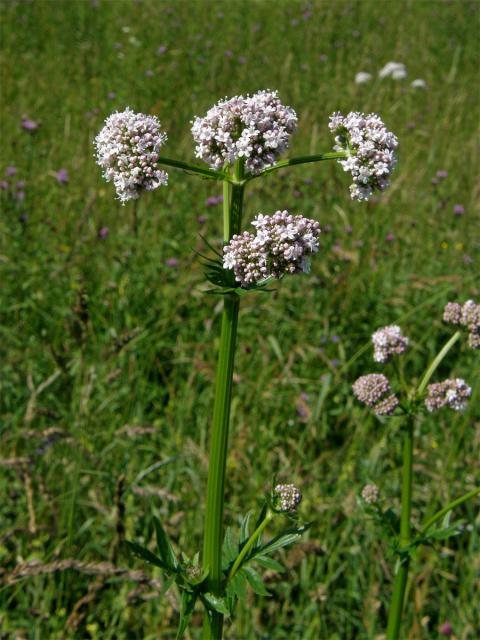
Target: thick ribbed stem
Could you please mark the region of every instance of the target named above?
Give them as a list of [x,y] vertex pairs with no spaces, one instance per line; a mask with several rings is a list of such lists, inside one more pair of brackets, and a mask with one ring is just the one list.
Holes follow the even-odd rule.
[[[413,464],[413,438],[414,420],[413,416],[409,416],[405,430],[403,450],[402,483],[401,510],[399,545],[399,551],[408,546],[411,541],[411,509]],[[400,556],[400,564],[395,579],[389,613],[387,631],[387,640],[398,640],[404,603],[404,599],[410,561],[409,553]]]
[[[219,354],[218,358],[209,463],[203,555],[203,565],[210,570],[207,581],[208,590],[216,596],[223,596],[222,570],[223,520],[225,476],[234,360],[240,298],[234,294],[224,296]],[[243,164],[236,163],[234,173],[234,181],[231,186],[231,200],[229,188],[224,187],[224,239],[226,243],[234,233],[240,233],[243,202],[243,184],[237,184],[243,175]],[[216,612],[211,612],[205,615],[203,634],[203,639],[214,640],[221,640],[223,628],[223,614]]]

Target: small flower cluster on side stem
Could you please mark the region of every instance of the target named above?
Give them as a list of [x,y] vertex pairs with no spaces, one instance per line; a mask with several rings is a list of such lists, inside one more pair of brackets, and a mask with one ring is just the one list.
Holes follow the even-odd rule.
[[334,112],[330,118],[329,128],[336,136],[334,150],[339,151],[347,151],[349,156],[346,160],[338,160],[345,171],[350,171],[354,182],[350,187],[351,197],[355,200],[368,200],[375,190],[384,191],[389,185],[389,178],[397,162],[395,152],[398,146],[398,140],[392,132],[388,131],[380,117],[375,114],[366,115],[359,112],[351,112],[345,117],[339,112]]
[[167,136],[161,130],[159,120],[154,116],[137,113],[128,108],[124,112],[114,113],[106,119],[105,125],[95,139],[96,154],[97,162],[104,170],[104,176],[107,181],[113,181],[118,196],[122,203],[132,199],[137,199],[143,190],[150,191],[167,184],[168,177],[166,172],[159,169],[157,165],[160,147],[166,142]]
[[458,303],[452,302],[447,303],[444,310],[443,318],[445,322],[465,327],[469,333],[468,344],[473,349],[480,349],[480,304],[476,304],[473,300],[469,300],[462,305]]

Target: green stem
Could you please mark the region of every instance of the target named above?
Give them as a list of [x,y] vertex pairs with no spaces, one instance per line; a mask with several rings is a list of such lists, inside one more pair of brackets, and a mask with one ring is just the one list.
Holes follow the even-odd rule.
[[160,164],[180,169],[191,173],[195,173],[207,178],[226,181],[230,181],[229,176],[225,173],[202,167],[177,160],[163,157],[159,157],[157,161]]
[[421,381],[416,393],[420,396],[423,394],[431,378],[442,361],[447,354],[454,345],[461,337],[461,332],[457,331],[448,341],[434,359],[428,368]]
[[267,168],[258,174],[248,177],[248,180],[264,176],[277,170],[291,166],[322,161],[327,160],[347,158],[349,154],[345,151],[338,152],[330,152],[322,154],[318,154],[307,156],[303,156],[281,161],[272,166]]
[[[203,566],[208,569],[207,589],[216,596],[223,596],[222,550],[223,540],[223,521],[225,476],[234,361],[240,299],[235,295],[225,295],[222,317],[220,343],[216,376],[216,381],[209,462],[203,554]],[[224,185],[224,239],[227,243],[233,234],[240,232],[242,212],[244,185],[233,182],[231,188],[231,201],[229,189]],[[205,614],[203,636],[204,640],[221,640],[223,628],[223,614],[214,611]],[[235,181],[242,178],[243,167],[239,162],[234,169]]]
[[273,512],[269,509],[267,512],[265,517],[257,528],[253,533],[241,550],[230,570],[228,577],[228,581],[230,581],[238,571],[247,555],[248,554],[259,537],[273,518],[274,516]]
[[[411,511],[413,464],[413,440],[414,416],[409,416],[405,430],[403,449],[402,484],[400,531],[399,542],[399,552],[411,543]],[[387,640],[398,640],[404,603],[405,590],[407,581],[410,561],[410,556],[401,554],[399,566],[395,578],[388,619],[387,634]]]
[[424,535],[428,530],[434,524],[444,516],[451,510],[467,501],[471,498],[476,496],[476,495],[480,494],[480,487],[478,487],[451,502],[444,507],[427,520],[420,530],[420,535]]

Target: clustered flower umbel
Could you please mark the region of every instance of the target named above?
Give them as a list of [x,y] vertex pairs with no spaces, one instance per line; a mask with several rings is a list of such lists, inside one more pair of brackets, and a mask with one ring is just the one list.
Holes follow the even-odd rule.
[[302,499],[300,490],[294,484],[277,484],[273,491],[273,504],[275,509],[282,512],[295,512]]
[[252,174],[256,174],[274,163],[277,157],[288,147],[290,136],[297,128],[297,116],[294,110],[280,102],[277,91],[262,90],[250,96],[238,96],[220,101],[210,109],[204,118],[196,117],[193,122],[192,132],[196,145],[196,157],[203,160],[216,170],[220,169],[226,164],[233,164],[237,159],[244,158],[246,171]]
[[319,248],[318,239],[320,232],[320,227],[318,222],[299,215],[291,215],[286,211],[278,211],[270,216],[259,214],[252,223],[257,229],[255,234],[246,231],[239,235],[234,235],[228,245],[224,247],[223,265],[225,269],[234,269],[235,279],[244,287],[247,287],[269,277],[279,278],[286,274],[292,274],[309,271],[309,256],[317,252]]
[[372,334],[372,339],[374,350],[374,358],[375,362],[386,363],[393,354],[403,354],[406,350],[409,343],[409,339],[403,335],[399,326],[395,325],[391,325],[381,328]]
[[387,416],[392,415],[399,403],[398,399],[392,392],[389,381],[383,374],[369,374],[359,377],[352,387],[355,396],[361,402],[372,408],[377,415],[382,416]]
[[334,150],[339,151],[345,151],[349,154],[347,158],[338,160],[345,171],[350,171],[354,182],[350,187],[351,197],[355,200],[368,200],[375,190],[384,191],[389,185],[389,178],[396,164],[396,156],[395,151],[398,146],[398,139],[392,132],[388,131],[380,117],[375,114],[366,115],[359,112],[351,112],[345,117],[339,112],[334,112],[330,118],[329,128],[336,136]]
[[368,484],[364,486],[361,492],[361,496],[364,501],[368,504],[372,505],[377,503],[379,498],[379,490],[377,485],[373,484]]
[[160,123],[156,116],[134,113],[129,107],[125,111],[112,114],[105,120],[105,125],[95,139],[96,155],[97,162],[104,170],[104,176],[107,181],[113,181],[119,199],[124,203],[129,200],[138,198],[142,190],[150,191],[167,184],[168,177],[166,172],[157,168],[156,164],[159,156],[159,150],[168,137],[161,130]]
[[455,410],[459,411],[464,409],[472,391],[463,379],[457,378],[453,379],[447,379],[442,382],[430,384],[427,388],[427,394],[425,402],[428,411],[432,412],[440,409],[446,406]]
[[473,300],[469,300],[462,305],[450,301],[445,307],[443,318],[445,322],[463,326],[467,328],[469,332],[469,346],[474,349],[480,348],[480,304],[476,304]]

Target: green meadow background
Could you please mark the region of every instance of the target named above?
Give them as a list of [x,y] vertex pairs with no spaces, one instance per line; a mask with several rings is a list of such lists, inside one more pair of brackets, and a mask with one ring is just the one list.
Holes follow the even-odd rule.
[[[377,419],[352,398],[351,385],[359,375],[382,370],[394,379],[394,371],[374,364],[369,339],[374,329],[397,322],[412,341],[404,360],[406,380],[413,385],[453,330],[441,322],[445,302],[479,297],[479,43],[479,3],[466,1],[365,1],[49,0],[1,1],[0,315],[0,639],[5,640],[147,640],[173,638],[177,621],[177,594],[159,597],[161,576],[126,552],[124,537],[153,545],[151,515],[159,515],[178,549],[191,555],[201,548],[210,422],[221,300],[205,294],[205,281],[195,250],[207,250],[200,233],[220,248],[222,205],[209,206],[207,198],[221,194],[218,184],[169,170],[169,185],[140,199],[138,238],[133,233],[133,206],[121,206],[94,161],[92,141],[110,112],[126,108],[158,115],[169,138],[164,155],[194,162],[190,122],[223,97],[272,87],[299,114],[299,128],[292,141],[290,156],[331,150],[328,116],[335,110],[377,112],[400,139],[399,163],[388,191],[366,204],[350,200],[349,178],[335,162],[293,168],[247,185],[246,218],[284,208],[320,220],[323,244],[309,276],[283,280],[273,295],[251,295],[242,300],[228,467],[226,521],[234,527],[249,508],[257,512],[273,475],[303,488],[302,518],[314,522],[304,541],[278,554],[287,571],[266,576],[271,598],[250,595],[225,633],[227,640],[379,640],[383,637],[394,562],[356,500],[365,482],[378,483],[384,503],[399,507],[400,422]],[[419,552],[409,587],[403,640],[442,639],[441,626],[449,621],[455,639],[474,640],[480,637],[479,499],[455,512],[466,521],[463,535]],[[468,380],[474,391],[466,412],[445,411],[418,419],[413,516],[415,523],[478,484],[480,451],[479,356],[463,342],[447,356],[435,379],[456,375]],[[391,60],[406,64],[408,79],[378,79],[378,71]],[[371,82],[359,86],[353,79],[359,70],[373,74]],[[194,616],[190,638],[199,638],[201,612]],[[410,87],[415,78],[425,79],[425,90]],[[25,118],[39,125],[28,131],[21,125]]]

